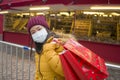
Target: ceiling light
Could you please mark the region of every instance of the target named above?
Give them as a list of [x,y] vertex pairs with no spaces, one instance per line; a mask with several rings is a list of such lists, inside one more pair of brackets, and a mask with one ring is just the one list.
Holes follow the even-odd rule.
[[112,13],[111,14],[111,15],[118,16],[120,16],[120,14],[114,12]]
[[28,10],[47,10],[51,8],[49,7],[33,7]]
[[57,14],[57,16],[62,16],[59,14]]
[[0,11],[0,14],[4,14],[8,13],[8,11]]
[[30,13],[22,13],[22,15],[30,15]]
[[60,15],[64,15],[69,16],[69,13],[67,12],[60,12]]
[[109,17],[112,17],[112,15],[109,15]]
[[50,16],[55,16],[55,14],[50,14]]
[[92,7],[89,9],[99,10],[97,9],[102,10],[113,10],[120,9],[120,6],[115,6],[117,7],[113,6],[114,7],[110,6],[94,6],[96,7]]
[[95,14],[103,15],[105,13],[101,12],[83,12],[83,14],[92,14],[90,15]]
[[38,15],[45,15],[45,13],[35,13]]
[[103,15],[103,17],[108,17],[108,15]]

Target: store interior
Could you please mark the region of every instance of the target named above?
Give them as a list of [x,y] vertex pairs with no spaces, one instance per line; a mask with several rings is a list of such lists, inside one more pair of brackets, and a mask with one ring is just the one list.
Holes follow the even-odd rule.
[[57,5],[47,5],[49,6],[42,6],[43,7],[42,8],[44,7],[44,10],[33,10],[41,7],[41,6],[35,6],[33,7],[25,6],[27,7],[14,7],[10,10],[7,11],[5,15],[4,13],[4,31],[13,32],[19,33],[28,34],[26,27],[27,22],[30,17],[38,15],[43,15],[45,16],[49,26],[50,26],[50,29],[57,34],[61,35],[61,37],[69,36],[69,34],[70,34],[74,35],[77,40],[81,40],[97,42],[112,44],[116,44],[116,45],[120,44],[120,10],[116,9],[113,8],[115,7],[110,7],[106,9],[102,9],[103,6],[104,8],[104,4],[100,9],[91,9],[94,8],[89,5],[84,5],[80,6],[76,5],[71,6]]

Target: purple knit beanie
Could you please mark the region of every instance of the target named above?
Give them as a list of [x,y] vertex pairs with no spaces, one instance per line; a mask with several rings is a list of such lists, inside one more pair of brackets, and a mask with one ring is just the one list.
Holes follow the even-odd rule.
[[27,28],[30,33],[30,29],[34,26],[37,25],[41,25],[46,28],[49,29],[49,27],[44,16],[40,15],[41,16],[35,16],[30,18],[27,24]]

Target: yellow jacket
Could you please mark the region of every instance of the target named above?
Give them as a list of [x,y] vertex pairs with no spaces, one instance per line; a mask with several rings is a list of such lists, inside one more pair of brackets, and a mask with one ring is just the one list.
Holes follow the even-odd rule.
[[[43,77],[43,79],[42,80],[65,80],[61,64],[60,57],[59,59],[59,54],[62,50],[63,52],[63,47],[56,43],[51,40],[53,40],[52,36],[51,39],[50,37],[44,45],[43,44],[43,49],[42,54],[40,60],[40,72],[42,73]],[[35,56],[36,70],[35,76],[35,80],[41,80],[41,76],[40,75],[38,65],[39,65],[38,61],[39,63],[39,57],[40,55],[36,53]]]

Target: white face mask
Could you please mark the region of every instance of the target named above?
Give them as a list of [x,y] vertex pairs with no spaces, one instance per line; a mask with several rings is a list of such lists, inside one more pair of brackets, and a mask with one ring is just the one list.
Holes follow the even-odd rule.
[[42,43],[46,40],[48,33],[45,28],[40,29],[42,30],[36,32],[33,34],[32,35],[33,41],[40,43]]

